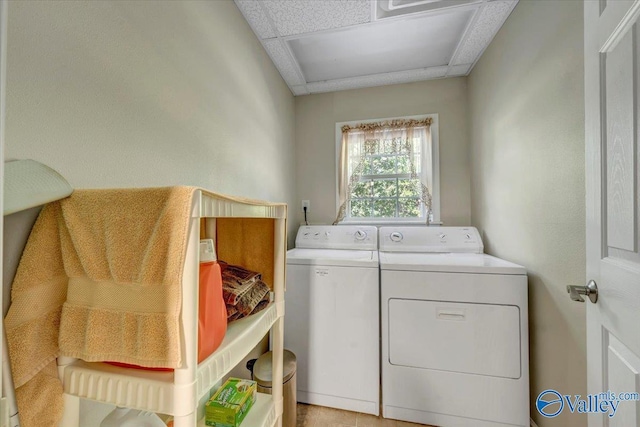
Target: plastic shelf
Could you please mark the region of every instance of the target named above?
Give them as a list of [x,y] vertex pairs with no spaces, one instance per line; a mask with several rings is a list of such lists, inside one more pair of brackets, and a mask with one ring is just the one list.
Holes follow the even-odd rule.
[[286,218],[286,206],[281,204],[259,204],[254,201],[250,201],[247,199],[228,197],[216,194],[211,194],[202,190],[198,216],[203,218],[208,217],[225,217],[264,218]]
[[[274,401],[271,395],[257,393],[256,401],[246,416],[241,425],[247,427],[273,427],[276,421],[276,414]],[[206,427],[205,421],[204,417],[198,421],[198,427]]]
[[[272,367],[274,377],[282,376],[284,296],[287,206],[281,203],[272,203],[218,194],[201,189],[196,189],[190,214],[189,239],[185,255],[182,285],[182,332],[184,336],[183,367],[172,372],[150,371],[118,367],[103,363],[92,363],[76,360],[59,359],[58,372],[62,379],[66,402],[73,403],[66,406],[61,427],[79,427],[78,414],[78,397],[124,407],[172,415],[176,427],[204,426],[204,419],[197,421],[198,405],[214,386],[257,345],[267,333],[271,331],[271,344],[274,356]],[[204,230],[206,236],[216,236],[217,220],[206,223],[203,231],[201,218],[273,218],[273,259],[270,267],[273,271],[273,302],[263,311],[230,324],[221,346],[200,364],[196,364],[197,354],[197,328],[199,260],[198,253],[199,241]],[[242,424],[250,427],[269,427],[281,425],[283,387],[279,381],[273,384],[273,394],[279,398],[259,394],[257,402]],[[245,230],[238,232],[243,235],[252,232]]]
[[218,349],[206,359],[199,364],[197,372],[197,395],[199,400],[204,396],[260,342],[274,324],[278,317],[275,303],[272,302],[262,311],[246,318],[235,321],[229,324],[223,341]]
[[[180,386],[174,385],[174,372],[160,372],[118,367],[103,363],[91,363],[78,360],[64,369],[64,392],[70,395],[131,408],[180,416],[193,412],[196,402],[187,399],[178,407],[173,403],[182,399],[173,399],[180,395],[189,396],[193,394],[193,385]],[[270,303],[265,309],[256,314],[229,324],[227,332],[221,346],[198,366],[195,385],[198,398],[202,398],[213,387],[258,344],[274,324],[278,317],[275,303]]]

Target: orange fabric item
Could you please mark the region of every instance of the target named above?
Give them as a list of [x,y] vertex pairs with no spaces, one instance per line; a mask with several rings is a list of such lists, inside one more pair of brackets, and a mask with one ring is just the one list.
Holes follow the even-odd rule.
[[225,335],[227,327],[227,313],[225,304],[223,298],[221,268],[220,264],[215,261],[210,262],[201,262],[199,276],[199,311],[198,346],[198,363],[202,362],[219,347]]

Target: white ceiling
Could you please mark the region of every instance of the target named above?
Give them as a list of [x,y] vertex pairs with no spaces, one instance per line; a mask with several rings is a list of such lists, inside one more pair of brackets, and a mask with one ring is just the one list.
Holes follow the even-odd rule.
[[293,93],[298,95],[467,75],[516,5],[518,0],[234,0],[268,53]]

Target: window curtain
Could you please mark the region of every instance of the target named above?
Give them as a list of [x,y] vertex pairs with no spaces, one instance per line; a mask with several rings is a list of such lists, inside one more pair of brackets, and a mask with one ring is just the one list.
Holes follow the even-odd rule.
[[[364,170],[366,160],[366,156],[381,151],[383,146],[395,153],[404,153],[409,155],[411,179],[418,179],[419,185],[418,193],[423,204],[428,218],[431,207],[432,169],[432,146],[430,126],[432,122],[431,118],[420,120],[396,120],[388,122],[370,123],[365,123],[354,126],[343,126],[338,175],[338,185],[339,207],[334,225],[342,221],[346,216],[354,187],[359,182]],[[417,159],[414,153],[419,148],[420,154],[419,162],[416,166]]]

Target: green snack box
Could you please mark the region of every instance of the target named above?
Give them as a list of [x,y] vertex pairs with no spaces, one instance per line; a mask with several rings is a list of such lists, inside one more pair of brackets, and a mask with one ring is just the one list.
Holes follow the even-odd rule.
[[256,400],[257,387],[257,383],[254,381],[235,378],[230,378],[216,392],[206,404],[205,413],[205,422],[206,426],[224,427],[238,427],[242,422],[249,410]]

